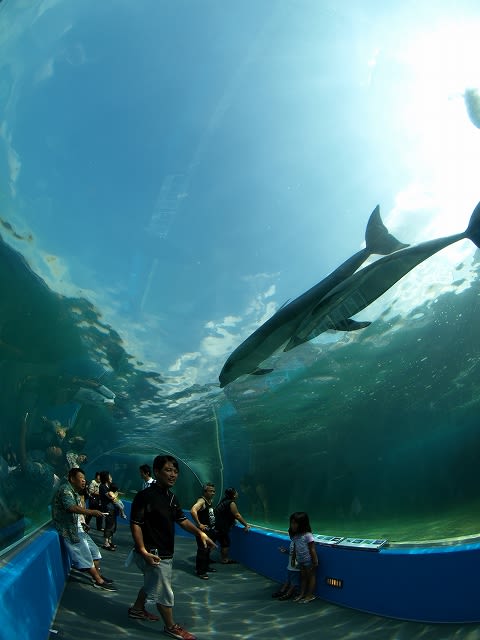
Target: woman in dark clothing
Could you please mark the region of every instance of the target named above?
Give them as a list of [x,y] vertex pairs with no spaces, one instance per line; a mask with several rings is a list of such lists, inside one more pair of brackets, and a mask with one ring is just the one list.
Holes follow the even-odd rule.
[[[94,509],[101,510],[99,495],[100,479],[100,471],[95,471],[95,478],[91,480],[88,486],[89,500],[89,509]],[[96,517],[96,527],[98,531],[104,531],[103,521],[104,523],[104,517]],[[89,524],[92,516],[86,516],[86,523]]]
[[225,490],[224,497],[220,502],[215,509],[215,525],[217,532],[217,539],[221,548],[221,563],[226,564],[232,564],[236,562],[229,558],[228,554],[230,543],[230,539],[229,532],[232,526],[236,525],[236,521],[240,522],[244,527],[246,533],[250,527],[239,512],[235,501],[238,497],[238,492],[233,488],[229,488]]
[[101,471],[100,474],[99,499],[100,505],[100,510],[109,515],[105,515],[104,541],[103,548],[110,551],[115,551],[116,547],[113,543],[113,536],[117,527],[117,514],[114,503],[113,496],[110,489],[112,478],[109,471]]

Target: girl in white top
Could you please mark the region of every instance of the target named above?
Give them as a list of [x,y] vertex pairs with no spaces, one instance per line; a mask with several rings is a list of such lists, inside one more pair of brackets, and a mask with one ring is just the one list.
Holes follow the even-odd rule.
[[308,514],[304,512],[295,512],[290,517],[290,523],[289,530],[294,546],[294,561],[299,564],[301,575],[301,583],[300,594],[294,598],[294,602],[309,603],[315,599],[316,573],[318,566],[318,559],[315,542],[313,537]]

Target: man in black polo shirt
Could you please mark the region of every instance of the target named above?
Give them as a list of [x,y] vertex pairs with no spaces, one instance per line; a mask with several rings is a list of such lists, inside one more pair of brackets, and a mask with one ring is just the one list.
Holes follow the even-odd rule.
[[145,620],[158,620],[158,617],[146,611],[145,606],[147,599],[155,601],[164,623],[164,630],[167,635],[180,640],[195,640],[195,636],[173,622],[174,595],[171,584],[174,547],[174,527],[176,522],[184,529],[201,539],[205,547],[215,547],[215,543],[202,531],[193,525],[185,516],[176,497],[170,490],[174,485],[178,477],[179,469],[177,460],[171,456],[165,455],[156,457],[153,463],[153,470],[156,482],[136,495],[132,503],[130,525],[135,547],[135,562],[144,575],[144,584],[138,593],[136,601],[129,610],[129,617]]

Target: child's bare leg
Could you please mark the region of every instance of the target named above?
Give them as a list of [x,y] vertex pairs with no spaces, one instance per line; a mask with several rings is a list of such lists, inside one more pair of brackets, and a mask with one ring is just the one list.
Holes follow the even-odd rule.
[[306,568],[302,567],[301,568],[301,578],[300,593],[293,599],[295,602],[301,600],[305,596],[307,584],[307,577]]
[[307,569],[306,587],[305,594],[305,599],[309,600],[315,598],[316,576],[316,571],[317,567],[312,566]]

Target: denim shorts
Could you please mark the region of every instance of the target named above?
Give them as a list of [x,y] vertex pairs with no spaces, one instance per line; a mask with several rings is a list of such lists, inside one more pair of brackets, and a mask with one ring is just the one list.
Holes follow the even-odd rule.
[[162,559],[158,565],[152,565],[146,562],[145,558],[140,553],[136,552],[134,554],[136,564],[144,576],[144,584],[143,588],[146,594],[146,601],[152,603],[159,604],[165,607],[174,607],[174,595],[171,584],[172,580],[172,576],[173,558]]
[[77,543],[73,543],[68,540],[69,539],[63,538],[66,547],[73,567],[80,570],[88,570],[94,566],[94,560],[100,560],[102,556],[101,555],[98,547],[92,539],[87,533],[78,531],[78,535],[81,540]]

